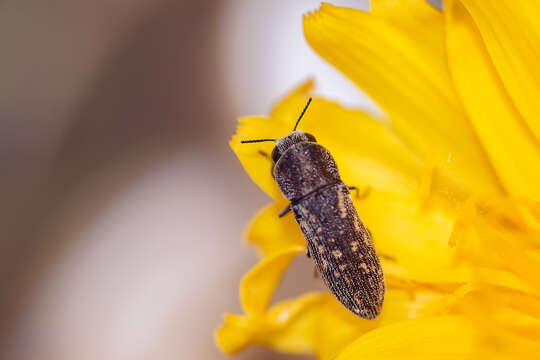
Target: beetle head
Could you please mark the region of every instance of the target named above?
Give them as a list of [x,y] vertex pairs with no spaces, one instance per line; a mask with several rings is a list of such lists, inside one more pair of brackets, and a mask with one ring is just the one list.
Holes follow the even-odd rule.
[[300,130],[297,130],[297,127],[313,98],[309,98],[309,99],[295,124],[293,131],[289,134],[279,139],[268,139],[246,140],[241,141],[241,143],[254,143],[272,141],[277,145],[273,149],[271,157],[274,164],[278,161],[282,154],[290,147],[295,144],[302,142],[317,142],[314,136],[308,133],[305,133]]
[[278,161],[281,156],[287,149],[296,144],[302,142],[317,142],[314,136],[308,133],[305,133],[300,130],[294,130],[293,132],[275,141],[276,146],[273,149],[271,157],[274,163]]

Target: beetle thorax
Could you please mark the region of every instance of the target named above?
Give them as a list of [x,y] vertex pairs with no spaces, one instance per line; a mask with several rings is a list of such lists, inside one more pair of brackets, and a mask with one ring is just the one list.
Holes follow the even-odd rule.
[[277,140],[275,144],[281,154],[285,153],[286,150],[297,143],[310,141],[309,137],[304,133],[300,130],[295,130],[289,134]]
[[281,191],[287,199],[294,201],[316,190],[341,181],[337,167],[334,160],[328,151],[322,146],[316,142],[302,141],[288,147],[286,151],[282,154],[275,166],[275,179],[278,184]]

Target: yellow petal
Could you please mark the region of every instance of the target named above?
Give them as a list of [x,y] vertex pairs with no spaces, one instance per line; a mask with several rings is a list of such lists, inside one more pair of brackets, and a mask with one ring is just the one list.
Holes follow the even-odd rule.
[[[284,136],[291,132],[301,112],[305,106],[308,99],[308,95],[312,92],[315,87],[315,81],[312,79],[308,79],[299,85],[285,96],[273,106],[270,116],[277,121],[284,124],[287,129],[286,132],[280,135]],[[306,112],[302,120],[303,125],[313,112],[312,109],[312,105],[310,105],[309,112]]]
[[[419,211],[419,197],[415,192],[418,187],[418,179],[422,171],[422,165],[419,160],[393,133],[387,126],[372,118],[363,112],[345,108],[333,102],[315,98],[300,127],[305,131],[314,134],[322,145],[328,148],[337,161],[342,178],[346,183],[356,186],[362,190],[371,189],[375,192],[383,192],[386,196],[387,201],[394,202],[400,197],[394,199],[391,194],[397,194],[408,197],[412,212],[416,213],[419,219],[424,215]],[[277,215],[287,203],[282,201],[263,209],[254,219],[248,230],[248,241],[257,245],[263,254],[268,255],[292,245],[305,246],[305,242],[294,219],[290,215],[280,219]],[[279,118],[285,118],[289,116],[304,105],[304,96],[289,97],[279,105]],[[450,188],[450,184],[445,184],[446,191]],[[391,213],[386,219],[391,222]],[[289,115],[284,112],[288,109]]]
[[[341,169],[346,169],[347,163],[339,164],[342,155],[353,153],[358,156],[375,160],[390,168],[398,177],[407,176],[411,179],[415,179],[419,177],[422,165],[420,159],[400,141],[387,126],[374,119],[364,112],[346,108],[334,102],[315,97],[298,128],[314,135],[319,143],[328,148],[337,161]],[[301,110],[305,105],[307,96],[311,87],[310,81],[284,98],[273,110],[270,118],[254,117],[240,119],[240,123],[237,132],[231,141],[231,146],[254,181],[276,199],[282,198],[270,173],[271,161],[262,156],[260,151],[270,154],[274,143],[240,144],[241,140],[267,137],[271,138],[284,136],[290,132]]]
[[[315,98],[301,125],[302,129],[315,135],[323,146],[327,147],[336,160],[343,180],[347,183],[358,187],[362,190],[370,189],[365,200],[359,200],[357,204],[362,210],[360,214],[363,218],[365,214],[368,227],[372,230],[377,242],[391,241],[391,246],[383,245],[383,252],[395,253],[402,250],[401,246],[409,247],[411,251],[402,253],[402,258],[409,258],[411,262],[418,264],[417,260],[423,253],[429,259],[428,264],[449,264],[452,252],[446,244],[452,227],[454,214],[450,212],[432,211],[424,212],[421,207],[421,198],[417,191],[419,187],[418,179],[423,170],[423,166],[419,160],[393,133],[388,127],[362,112],[344,108],[336,103]],[[279,219],[277,215],[287,202],[280,202],[262,210],[249,227],[248,238],[250,242],[258,245],[263,254],[270,254],[292,245],[305,246],[305,242],[293,218],[289,216]],[[284,109],[298,109],[304,105],[304,98],[288,96],[286,105],[280,105],[280,117],[287,117]],[[403,241],[404,234],[413,240]],[[446,258],[443,262],[434,252]],[[450,187],[447,182],[444,187],[448,192]],[[435,246],[427,245],[426,241]],[[423,248],[423,252],[417,250]]]
[[[493,313],[489,315],[494,319],[493,314],[494,312],[497,317],[503,309],[510,309],[514,310],[514,314],[518,312],[522,315],[527,315],[532,318],[536,319],[535,322],[540,321],[540,300],[538,296],[532,294],[499,287],[484,286],[477,295],[478,302],[476,303],[477,307],[472,309],[479,311],[483,311],[487,310]],[[524,319],[519,319],[515,316],[503,319],[509,323],[520,322]],[[502,317],[497,319],[497,321],[503,320]]]
[[[397,29],[402,33],[406,34],[417,41],[425,51],[435,54],[441,54],[443,57],[446,51],[444,42],[440,40],[444,35],[441,14],[428,5],[425,0],[371,0],[371,14],[382,19]],[[443,67],[438,71],[448,71],[444,67],[444,63],[440,62],[434,62],[432,66],[439,66]],[[425,30],[430,28],[430,32]]]
[[224,352],[228,354],[234,354],[240,351],[250,344],[253,341],[254,335],[261,326],[261,322],[257,323],[257,321],[244,316],[229,314],[225,314],[223,317],[223,324],[215,331],[214,338],[218,347]]
[[[301,111],[307,100],[307,95],[314,85],[313,81],[307,81],[299,86],[295,89],[276,105],[273,115],[270,118],[258,116],[246,117],[238,119],[238,126],[235,134],[231,139],[229,144],[250,177],[257,185],[271,197],[275,199],[281,199],[283,198],[276,183],[271,175],[272,160],[270,159],[270,155],[274,147],[274,142],[265,142],[249,144],[242,144],[241,140],[250,140],[267,138],[276,139],[286,135],[291,132],[295,121]],[[290,108],[289,104],[300,98],[302,98],[303,105],[300,107]]]
[[[309,117],[300,124],[301,129],[314,135],[319,143],[327,148],[336,160],[344,181],[348,181],[348,169],[354,166],[343,159],[347,156],[352,155],[375,162],[391,170],[394,177],[405,178],[416,181],[421,172],[422,165],[421,161],[393,132],[389,127],[362,111],[346,108],[334,102],[316,98],[309,110]],[[376,185],[376,181],[371,181],[371,185]]]
[[215,339],[218,346],[221,350],[229,354],[237,353],[250,344],[261,344],[278,349],[285,352],[296,353],[311,353],[314,345],[305,339],[305,333],[309,330],[303,330],[299,328],[297,332],[289,331],[292,322],[299,317],[300,314],[328,300],[329,294],[310,293],[301,296],[295,299],[283,301],[277,304],[263,317],[259,316],[255,317],[226,314],[223,318],[223,324],[215,331]]
[[234,353],[239,351],[250,344],[262,345],[281,352],[297,354],[315,353],[319,359],[328,359],[335,358],[339,351],[363,333],[378,327],[383,327],[394,322],[413,317],[432,314],[434,309],[443,310],[440,304],[444,299],[444,295],[420,289],[415,295],[409,291],[395,290],[390,290],[387,294],[382,312],[376,321],[363,320],[346,309],[330,294],[310,293],[288,300],[277,303],[262,317],[241,316],[228,314],[224,318],[224,323],[216,332],[216,340],[221,349],[228,353]]
[[[441,206],[434,206],[424,210],[416,192],[408,187],[409,184],[398,177],[392,176],[390,171],[374,161],[371,168],[365,163],[352,159],[346,162],[351,170],[349,178],[360,183],[364,180],[371,181],[385,177],[384,181],[375,181],[371,191],[363,198],[354,200],[360,216],[371,232],[378,252],[383,256],[383,267],[386,275],[419,282],[434,284],[450,284],[456,288],[459,284],[481,280],[486,283],[526,291],[535,289],[518,277],[519,273],[500,266],[490,266],[484,262],[484,268],[472,268],[470,263],[456,263],[456,253],[462,258],[467,254],[464,249],[467,242],[462,240],[457,249],[449,247],[448,242],[454,227],[454,213]],[[260,247],[264,254],[271,255],[295,246],[305,247],[305,242],[293,217],[277,218],[276,214],[282,205],[273,205],[263,210],[256,218],[250,229],[250,239]],[[481,248],[473,256],[483,256]],[[366,180],[365,174],[374,176]],[[389,260],[385,256],[393,258]]]
[[240,286],[240,298],[242,306],[247,315],[260,316],[266,311],[268,305],[271,300],[274,293],[281,280],[283,274],[296,255],[304,251],[305,247],[291,247],[287,249],[268,257],[264,258],[243,277]]
[[538,1],[512,0],[483,1],[475,0],[460,0],[474,20],[485,44],[490,57],[508,93],[516,105],[527,124],[534,133],[537,140],[540,140],[540,121],[538,117],[540,110],[540,104],[538,100],[540,96],[540,69],[538,65],[540,61],[540,5]]
[[278,215],[288,203],[283,201],[267,206],[260,211],[255,216],[248,228],[247,239],[249,243],[256,245],[260,253],[265,256],[269,256],[281,251],[292,246],[305,247],[306,242],[301,233],[300,229],[293,216],[289,214],[281,218]]
[[450,269],[455,265],[453,259],[455,250],[449,247],[447,243],[453,226],[453,215],[439,209],[422,210],[418,198],[414,192],[402,193],[387,193],[374,190],[365,198],[354,202],[361,218],[372,233],[374,242],[379,253],[392,256],[396,261],[384,261],[384,271],[389,274],[419,281],[434,282],[448,281],[454,282],[459,280],[451,275]]
[[518,197],[522,196],[536,200],[540,199],[540,167],[533,165],[540,163],[540,149],[539,144],[525,124],[508,95],[491,61],[473,21],[466,9],[458,2],[448,1],[446,5],[449,61],[453,76],[454,82],[478,135],[486,150],[498,174],[508,193]]
[[[438,41],[441,45],[444,40],[443,16],[423,1],[400,2],[394,4],[410,4],[407,10],[418,19],[430,18],[429,22],[416,21],[418,27],[413,31],[401,29],[395,15],[388,22],[381,16],[351,9],[339,8],[324,4],[319,11],[304,18],[304,31],[307,41],[321,56],[334,65],[367,92],[388,114],[397,133],[423,158],[432,158],[435,163],[445,164],[449,172],[473,190],[490,194],[499,192],[500,188],[489,163],[468,122],[463,109],[452,87],[443,47],[433,45]],[[420,32],[430,32],[437,40],[421,42],[414,36]],[[412,21],[408,20],[405,26],[409,28]],[[404,17],[410,19],[413,15]]]
[[274,199],[280,199],[282,196],[277,185],[271,175],[272,162],[270,156],[274,146],[274,142],[265,142],[250,144],[243,144],[239,141],[256,139],[281,137],[286,130],[284,126],[275,123],[272,119],[263,117],[253,116],[239,119],[236,133],[232,138],[229,144],[242,164],[245,170],[252,180],[268,195]]
[[359,359],[367,360],[404,359],[473,359],[475,354],[475,346],[476,332],[464,318],[455,316],[440,316],[415,319],[399,322],[370,331],[343,350],[337,358],[338,360]]
[[[309,303],[293,315],[289,317],[280,329],[270,334],[260,333],[259,343],[276,350],[288,353],[315,353],[319,359],[331,359],[344,346],[365,330],[374,327],[375,325],[352,314],[346,309],[329,294],[320,294],[317,302]],[[277,319],[284,313],[285,309],[292,307],[297,309],[297,304],[303,304],[305,295],[298,298],[280,303],[269,313],[269,319]]]
[[[514,228],[506,228],[501,224],[492,224],[481,218],[477,217],[470,219],[471,225],[457,244],[458,256],[467,260],[477,267],[488,267],[511,272],[534,288],[526,290],[530,292],[538,293],[540,289],[540,253],[536,243],[539,236],[539,232],[526,233]],[[488,281],[479,275],[479,280]]]
[[[349,184],[361,187],[374,187],[388,191],[400,191],[404,187],[416,188],[423,166],[421,161],[393,132],[389,127],[362,111],[343,107],[337,103],[319,98],[314,99],[298,128],[304,131],[313,134],[321,145],[327,148],[336,160],[342,179]],[[288,115],[285,110],[284,101],[279,107],[279,118],[296,118],[298,109],[305,105],[305,98],[288,96],[287,103]],[[274,111],[271,116],[277,116]]]
[[538,340],[540,336],[540,315],[539,298],[530,294],[498,287],[480,285],[475,287],[474,291],[468,293],[465,299],[459,304],[464,313],[479,332],[480,338],[480,347],[483,348],[482,358],[497,359],[519,359],[536,357],[540,348]]

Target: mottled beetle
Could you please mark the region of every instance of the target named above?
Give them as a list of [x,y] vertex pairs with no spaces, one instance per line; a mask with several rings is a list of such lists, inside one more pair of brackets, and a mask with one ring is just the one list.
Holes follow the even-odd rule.
[[266,141],[275,141],[275,147],[271,155],[272,161],[272,173],[283,195],[290,201],[290,205],[279,214],[280,218],[291,210],[307,241],[307,256],[313,258],[318,271],[333,294],[346,308],[365,319],[374,319],[380,313],[384,299],[385,287],[382,269],[370,233],[362,223],[353,204],[348,187],[341,180],[335,161],[327,149],[317,143],[314,136],[296,129],[300,120],[311,102],[311,97],[294,126],[293,132],[279,139],[246,140],[241,143],[252,143]]

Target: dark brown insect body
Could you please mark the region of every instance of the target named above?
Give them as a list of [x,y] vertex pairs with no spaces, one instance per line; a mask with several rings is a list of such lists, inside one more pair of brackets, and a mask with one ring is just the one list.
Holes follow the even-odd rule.
[[339,301],[352,312],[365,319],[374,319],[380,313],[384,299],[385,287],[382,269],[369,232],[361,221],[353,204],[348,188],[341,180],[335,161],[327,149],[320,145],[312,135],[295,129],[310,103],[311,98],[301,114],[292,133],[280,139],[245,140],[241,143],[252,143],[266,141],[274,141],[276,145],[272,153],[273,166],[272,173],[282,193],[291,203],[289,207],[300,227],[307,242],[308,254],[313,258],[318,270],[328,287]]
[[314,137],[298,130],[276,141],[276,147],[273,153],[275,164],[274,175],[283,195],[291,201],[291,208],[307,242],[308,250],[326,284],[340,302],[352,312],[366,319],[374,319],[380,313],[384,297],[385,287],[382,269],[369,232],[362,223],[352,202],[348,187],[341,181],[335,161],[327,149],[315,142]]

